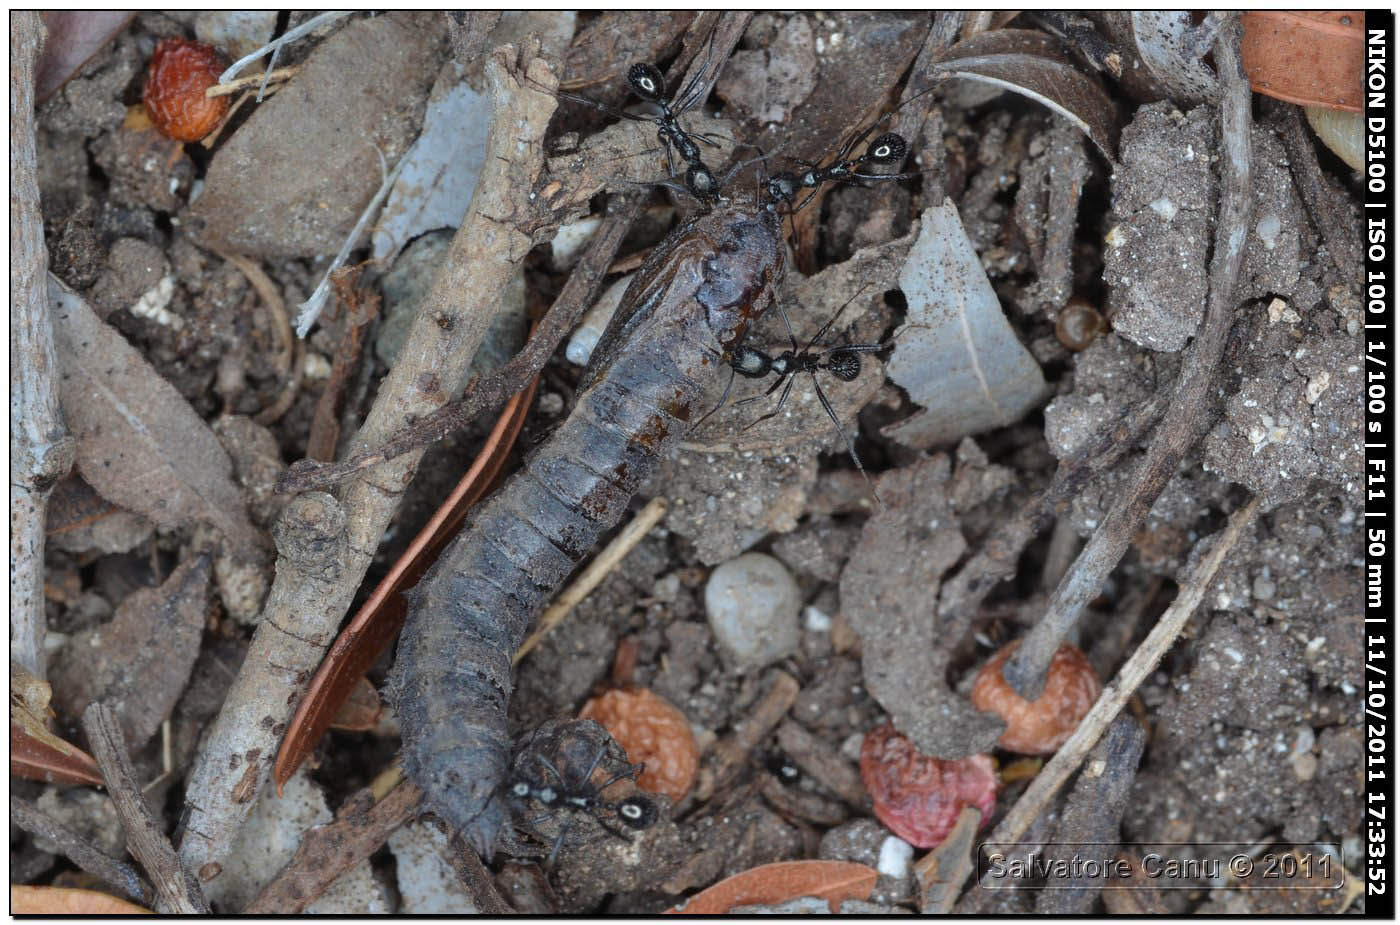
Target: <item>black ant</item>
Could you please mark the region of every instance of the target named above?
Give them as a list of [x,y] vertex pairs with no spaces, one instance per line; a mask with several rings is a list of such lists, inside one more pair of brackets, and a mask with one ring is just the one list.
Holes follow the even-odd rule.
[[763,394],[749,397],[735,402],[736,407],[770,397],[779,387],[783,389],[776,406],[744,427],[745,431],[780,413],[789,395],[798,373],[806,372],[811,376],[817,398],[846,443],[849,454],[856,467],[871,485],[877,501],[881,500],[855,450],[854,442],[841,423],[816,376],[818,369],[828,372],[845,383],[858,379],[861,369],[860,354],[880,352],[893,345],[893,340],[878,343],[848,344],[817,351],[812,349],[831,328],[850,304],[868,289],[868,284],[846,301],[803,347],[799,348],[785,310],[778,306],[792,346],[776,356],[743,343],[733,348],[728,357],[731,375],[718,404],[696,424],[702,423],[723,406],[733,385],[735,374],[755,380],[776,372],[777,378]]
[[[601,726],[587,719],[544,723],[517,753],[506,787],[507,793],[519,807],[530,799],[545,809],[545,813],[526,822],[530,827],[552,818],[560,809],[587,814],[608,832],[625,840],[630,839],[627,830],[642,830],[654,824],[660,816],[654,800],[638,792],[618,800],[609,800],[603,795],[609,787],[625,779],[634,780],[644,767],[620,761],[624,768],[597,785],[592,778],[607,757],[618,763],[621,750]],[[566,822],[561,828],[545,864],[551,864],[563,843],[568,828]],[[552,760],[545,752],[553,752]]]
[[[767,193],[776,206],[785,202],[793,214],[809,204],[823,183],[838,181],[873,180],[878,181],[912,179],[920,176],[921,172],[886,174],[864,172],[866,168],[872,165],[899,164],[908,155],[908,143],[903,136],[895,132],[885,132],[873,139],[859,157],[849,158],[850,153],[880,125],[888,123],[899,110],[934,90],[929,88],[914,95],[863,130],[850,136],[834,155],[830,165],[809,164],[801,172],[782,172],[771,175],[767,182]],[[812,190],[799,204],[791,205],[799,189]]]
[[709,88],[703,76],[708,67],[708,63],[676,95],[674,100],[667,99],[665,78],[658,68],[648,63],[635,63],[628,70],[626,78],[634,93],[643,100],[658,107],[661,112],[655,116],[636,115],[587,98],[566,93],[558,94],[562,98],[592,106],[615,116],[633,121],[655,123],[658,128],[657,135],[666,154],[669,173],[672,178],[678,176],[673,151],[687,164],[684,188],[703,203],[710,203],[718,199],[721,183],[703,161],[697,141],[719,148],[709,133],[691,133],[680,127],[679,117],[702,101]]
[[894,180],[911,178],[918,174],[876,174],[862,172],[862,168],[873,164],[880,165],[901,162],[907,154],[908,144],[898,133],[886,132],[872,141],[863,154],[853,159],[846,159],[850,149],[862,139],[861,135],[848,142],[836,155],[836,162],[825,167],[813,165],[798,173],[780,172],[769,177],[767,185],[769,195],[774,201],[790,204],[800,188],[812,190],[798,205],[792,207],[792,212],[798,211],[807,205],[816,194],[817,188],[827,182],[850,180]]

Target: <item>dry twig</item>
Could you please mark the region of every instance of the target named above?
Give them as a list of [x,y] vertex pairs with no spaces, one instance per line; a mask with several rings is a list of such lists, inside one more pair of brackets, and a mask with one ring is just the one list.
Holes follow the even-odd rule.
[[115,712],[102,703],[94,702],[83,711],[83,725],[95,758],[101,766],[108,790],[127,836],[128,848],[151,877],[156,896],[155,911],[166,914],[209,914],[210,908],[194,875],[184,865],[146,803],[130,762],[126,743]]
[[1325,181],[1318,160],[1311,131],[1304,126],[1300,107],[1275,100],[1261,97],[1260,103],[1271,116],[1288,156],[1288,164],[1296,187],[1317,231],[1325,242],[1334,263],[1346,279],[1362,269],[1363,263],[1356,232],[1357,225],[1346,207],[1347,199],[1333,190]]
[[[251,650],[197,760],[186,790],[186,815],[179,848],[190,867],[213,875],[266,783],[284,724],[349,606],[422,454],[410,453],[341,487],[340,505],[327,495],[316,495],[302,515],[312,522],[283,530],[308,534],[294,557],[285,549]],[[556,99],[538,87],[552,88],[554,79],[544,61],[527,51],[518,62],[515,51],[507,45],[491,54],[486,70],[495,107],[484,166],[469,210],[391,373],[382,381],[376,401],[353,444],[362,451],[381,444],[410,420],[428,415],[463,384],[470,361],[503,300],[499,296],[530,249],[550,233],[552,216],[542,218],[523,203],[519,190],[533,188],[543,164],[542,138]]]
[[1063,784],[1075,771],[1139,686],[1145,680],[1176,641],[1185,623],[1196,610],[1225,556],[1232,550],[1258,510],[1259,500],[1255,497],[1234,513],[1208,553],[1185,580],[1180,594],[1103,693],[1071,737],[1061,747],[1035,778],[1020,799],[985,841],[1007,845],[1016,843],[1041,813]]
[[44,636],[46,627],[43,592],[45,523],[47,503],[52,486],[73,467],[77,448],[61,417],[56,382],[57,358],[50,318],[47,276],[48,255],[45,244],[37,174],[34,96],[34,68],[46,32],[36,12],[19,12],[12,14],[10,42],[11,209],[10,312],[10,657],[37,678],[45,678]]
[[359,790],[349,798],[337,813],[335,822],[306,830],[293,857],[274,880],[262,889],[243,911],[247,914],[286,915],[299,913],[324,893],[336,879],[356,864],[370,857],[394,831],[414,816],[418,809],[422,794],[413,783],[403,781],[377,804],[369,789]]
[[107,883],[135,902],[150,907],[156,899],[154,889],[132,866],[108,855],[95,847],[85,839],[45,813],[33,804],[12,795],[10,801],[11,822],[26,831],[55,843],[63,854],[83,870]]
[[1250,87],[1240,67],[1238,15],[1219,34],[1216,53],[1221,77],[1222,166],[1220,214],[1217,225],[1206,314],[1183,361],[1165,415],[1128,489],[1114,504],[1055,591],[1044,614],[1003,669],[1004,677],[1019,694],[1033,700],[1040,695],[1051,658],[1089,601],[1099,593],[1106,578],[1120,560],[1135,533],[1202,429],[1208,395],[1234,319],[1235,290],[1252,211]]

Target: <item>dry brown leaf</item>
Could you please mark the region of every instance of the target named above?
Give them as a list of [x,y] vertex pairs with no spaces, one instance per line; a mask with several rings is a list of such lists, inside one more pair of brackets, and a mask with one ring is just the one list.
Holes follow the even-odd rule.
[[10,728],[10,771],[13,776],[53,783],[102,786],[103,779],[95,760],[85,752],[55,735],[47,729],[46,720],[51,714],[49,707],[51,689],[49,684],[34,677],[11,661]]
[[372,731],[376,726],[383,712],[383,705],[373,684],[366,676],[360,676],[349,695],[330,724],[330,728],[341,731],[362,732]]
[[47,34],[41,57],[36,66],[35,87],[35,98],[38,103],[45,101],[125,28],[135,15],[132,11],[114,10],[47,10],[41,13]]
[[878,877],[878,872],[869,866],[851,862],[820,860],[804,860],[762,865],[729,877],[691,897],[684,905],[670,909],[668,913],[712,915],[725,914],[736,905],[773,904],[801,897],[811,896],[826,899],[832,912],[837,913],[842,902],[851,899],[865,900],[869,897]]
[[945,914],[951,911],[966,880],[972,872],[974,840],[982,821],[981,812],[970,806],[962,810],[955,825],[941,844],[913,866],[920,890],[920,914]]
[[1364,15],[1362,11],[1255,11],[1242,14],[1241,58],[1245,72],[1256,92],[1301,105],[1321,106],[1353,112],[1362,112],[1363,66],[1365,44]]
[[69,716],[77,718],[92,701],[101,701],[115,710],[130,747],[139,749],[168,717],[187,681],[199,651],[212,568],[208,555],[181,564],[160,587],[139,589],[121,602],[110,622],[75,635],[51,673],[57,705]]
[[244,498],[230,478],[231,461],[213,433],[175,388],[166,382],[120,334],[100,320],[84,300],[50,274],[50,293],[60,374],[60,400],[64,416],[78,443],[78,469],[86,481],[109,502],[144,515],[162,527],[176,527],[195,521],[209,522],[223,532],[234,553],[244,558],[254,556],[264,540],[248,519]]
[[978,34],[949,48],[939,60],[936,69],[945,76],[965,78],[1000,86],[1035,100],[1068,118],[1087,135],[1111,162],[1116,161],[1120,120],[1114,103],[1096,79],[1078,70],[1062,52],[1058,42],[1046,34],[1032,30],[1006,29]]
[[141,914],[151,914],[151,910],[104,893],[88,890],[56,887],[12,885],[10,887],[10,914],[15,915],[97,915],[109,916]]

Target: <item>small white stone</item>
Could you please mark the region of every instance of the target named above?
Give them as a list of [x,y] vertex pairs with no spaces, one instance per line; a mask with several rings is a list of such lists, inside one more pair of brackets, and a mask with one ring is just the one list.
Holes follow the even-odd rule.
[[1178,207],[1168,197],[1161,197],[1149,203],[1149,207],[1164,220],[1170,223],[1178,211]]
[[775,558],[759,553],[746,553],[719,566],[713,571],[705,587],[705,601],[708,619],[721,651],[739,668],[762,667],[797,651],[800,643],[798,616],[801,600],[797,585],[786,567]]
[[1330,374],[1324,370],[1308,381],[1305,391],[1307,401],[1311,404],[1315,404],[1320,397],[1330,386]]
[[1277,244],[1277,239],[1282,227],[1281,221],[1277,215],[1271,213],[1261,218],[1256,227],[1256,232],[1263,242],[1266,249],[1272,250]]
[[892,835],[884,839],[880,846],[877,864],[877,869],[880,874],[901,879],[907,875],[913,854],[913,846],[898,837]]

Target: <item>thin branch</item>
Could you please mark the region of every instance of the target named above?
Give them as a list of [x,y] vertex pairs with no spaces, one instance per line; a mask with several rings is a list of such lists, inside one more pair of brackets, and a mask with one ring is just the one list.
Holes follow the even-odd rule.
[[1029,541],[1041,532],[1058,513],[1062,505],[1083,491],[1096,477],[1112,468],[1137,444],[1139,439],[1167,409],[1168,397],[1160,392],[1145,404],[1134,406],[1118,421],[1102,430],[1087,444],[1061,463],[1049,485],[1037,495],[1027,500],[1010,520],[1005,521],[988,536],[976,554],[966,562],[952,578],[944,582],[938,605],[940,621],[962,614],[975,612],[985,597],[999,582],[1013,574],[1022,551]]
[[279,492],[299,492],[324,488],[363,470],[430,445],[463,428],[482,413],[500,406],[536,376],[594,298],[605,274],[640,208],[641,197],[629,196],[601,223],[581,260],[535,332],[523,349],[494,374],[473,384],[459,400],[444,405],[406,427],[372,451],[336,464],[320,464],[301,460],[281,475],[277,488]]
[[1140,685],[1154,670],[1165,654],[1175,643],[1184,625],[1196,610],[1223,560],[1234,547],[1257,512],[1260,500],[1256,496],[1234,513],[1208,553],[1186,579],[1179,595],[1102,694],[1073,734],[1034,778],[1025,792],[985,841],[1005,845],[1015,844],[1040,814],[1062,785],[1076,770]]
[[1114,504],[1052,596],[1045,613],[1004,668],[1002,673],[1013,689],[1031,701],[1040,697],[1050,660],[1088,602],[1098,595],[1107,577],[1123,556],[1134,534],[1195,441],[1235,315],[1235,290],[1252,211],[1250,87],[1239,62],[1239,24],[1237,15],[1220,31],[1216,54],[1222,86],[1221,113],[1222,156],[1221,203],[1210,275],[1211,282],[1206,314],[1181,365],[1168,409],[1128,490]]
[[347,10],[343,11],[330,11],[317,15],[235,62],[218,77],[218,84],[225,84],[234,79],[242,69],[270,52],[275,52],[306,34],[318,28],[323,24],[348,15],[354,11]]
[[296,853],[274,880],[265,886],[244,910],[243,914],[282,915],[298,914],[323,894],[335,880],[355,865],[373,855],[390,835],[418,812],[422,794],[413,783],[403,781],[376,804],[369,789],[356,791],[338,811],[334,822],[304,831]]
[[10,232],[11,249],[10,274],[10,658],[39,680],[46,676],[44,639],[46,628],[43,583],[46,508],[53,485],[71,469],[76,457],[76,443],[68,432],[60,412],[56,378],[57,362],[49,305],[46,252],[37,175],[34,70],[46,30],[35,11],[12,13],[10,43],[10,124],[11,129]]
[[[409,454],[341,487],[339,505],[325,495],[312,496],[329,526],[319,532],[326,542],[306,544],[295,568],[280,563],[251,649],[214,725],[206,735],[186,787],[180,851],[191,869],[213,872],[224,859],[268,779],[284,724],[346,613],[419,461],[422,452]],[[559,217],[535,209],[520,193],[535,186],[543,167],[543,136],[556,104],[553,76],[533,45],[519,51],[507,45],[489,55],[486,70],[493,111],[484,164],[473,199],[392,371],[380,384],[373,407],[351,445],[362,452],[392,437],[406,421],[429,415],[465,382],[470,362],[503,301],[501,295],[534,245],[550,235]],[[280,650],[298,654],[296,663],[271,660]]]
[[130,899],[149,908],[155,901],[155,890],[131,865],[110,856],[95,847],[87,840],[48,815],[33,804],[12,795],[10,799],[11,822],[27,832],[55,843],[61,852],[83,870],[115,888]]
[[1363,265],[1356,232],[1357,223],[1349,214],[1346,206],[1347,198],[1338,194],[1324,180],[1314,145],[1312,133],[1304,127],[1300,106],[1262,97],[1260,102],[1271,116],[1288,156],[1288,164],[1296,187],[1317,231],[1326,244],[1332,260],[1344,277],[1349,277],[1359,271]]
[[457,877],[468,889],[474,900],[479,914],[494,916],[514,914],[516,910],[508,904],[497,889],[491,873],[484,865],[479,854],[459,836],[455,836],[450,840],[451,864]]
[[184,867],[172,845],[146,803],[130,762],[127,746],[114,710],[99,702],[93,702],[83,713],[82,722],[95,758],[102,769],[106,785],[128,839],[128,848],[151,877],[156,896],[155,911],[165,914],[209,914],[211,910],[193,873]]

